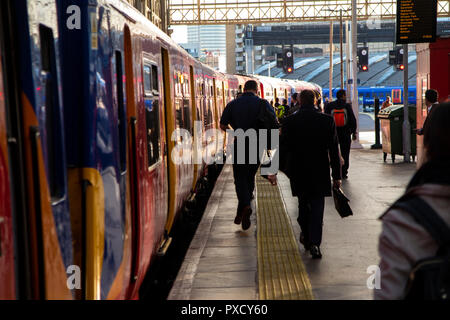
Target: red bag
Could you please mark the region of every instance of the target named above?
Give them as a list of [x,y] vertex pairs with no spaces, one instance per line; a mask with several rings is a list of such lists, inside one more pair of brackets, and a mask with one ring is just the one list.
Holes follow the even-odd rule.
[[343,127],[347,125],[347,111],[344,107],[343,109],[335,109],[331,112],[333,116],[337,127]]

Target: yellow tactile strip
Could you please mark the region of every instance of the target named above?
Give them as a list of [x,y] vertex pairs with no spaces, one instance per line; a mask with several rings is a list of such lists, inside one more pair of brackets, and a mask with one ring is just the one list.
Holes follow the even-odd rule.
[[257,236],[258,268],[259,300],[310,300],[314,299],[310,282],[304,265],[301,258],[299,248],[292,230],[292,226],[278,187],[271,186],[269,182],[258,175],[256,183],[257,187]]

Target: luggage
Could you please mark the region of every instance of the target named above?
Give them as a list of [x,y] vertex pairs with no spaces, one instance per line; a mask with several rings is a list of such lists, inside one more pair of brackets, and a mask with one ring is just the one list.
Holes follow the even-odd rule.
[[343,218],[353,215],[352,209],[349,205],[349,201],[350,201],[343,192],[341,188],[337,188],[333,187],[333,196],[336,210],[338,211],[339,215]]
[[407,212],[413,216],[416,222],[420,224],[433,238],[437,242],[439,249],[435,255],[418,261],[413,268],[410,273],[409,279],[405,291],[404,299],[409,300],[450,300],[450,229],[442,218],[425,201],[417,197],[412,198],[403,198],[396,202],[392,207],[401,209]]
[[348,119],[347,110],[344,108],[340,109],[333,109],[331,113],[335,121],[336,125],[336,127],[344,127],[346,126],[348,122]]

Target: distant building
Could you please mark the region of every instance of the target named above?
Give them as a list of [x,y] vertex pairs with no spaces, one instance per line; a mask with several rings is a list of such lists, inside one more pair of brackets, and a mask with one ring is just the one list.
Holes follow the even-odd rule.
[[201,26],[187,26],[187,43],[182,44],[180,45],[195,57],[200,59],[212,67],[218,69],[220,57],[225,58],[226,56],[226,25],[205,25]]

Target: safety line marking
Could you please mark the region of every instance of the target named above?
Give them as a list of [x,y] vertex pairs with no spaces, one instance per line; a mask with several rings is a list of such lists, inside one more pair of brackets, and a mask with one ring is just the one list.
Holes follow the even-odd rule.
[[274,187],[265,179],[258,175],[256,183],[257,193],[257,203],[256,207],[257,217],[257,241],[258,263],[258,274],[259,300],[313,300],[314,298],[310,281],[300,255],[300,250],[292,229],[292,227],[279,187]]

